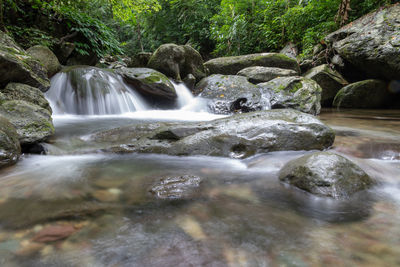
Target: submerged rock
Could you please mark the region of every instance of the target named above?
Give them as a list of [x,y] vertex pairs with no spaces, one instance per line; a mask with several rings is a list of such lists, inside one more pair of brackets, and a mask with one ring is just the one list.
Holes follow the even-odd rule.
[[94,142],[106,152],[127,153],[133,152],[166,154],[173,155],[200,155],[221,156],[237,158],[245,158],[255,154],[273,151],[296,150],[322,150],[330,147],[333,143],[335,136],[332,130],[313,116],[293,110],[271,110],[240,114],[229,117],[215,120],[210,122],[190,123],[153,123],[127,126],[94,134],[87,141]]
[[260,88],[249,82],[246,77],[231,75],[220,75],[212,75],[201,80],[197,85],[195,91],[201,97],[209,100],[208,105],[209,108],[212,113],[221,114],[230,114],[236,112],[248,112],[266,109],[269,108],[269,102],[267,98],[262,95]]
[[201,178],[196,176],[190,175],[184,175],[180,176],[172,177],[167,177],[160,179],[160,181],[151,187],[150,191],[156,198],[161,199],[177,200],[178,199],[185,199],[194,197],[196,189],[199,188],[201,182]]
[[214,74],[235,75],[241,70],[250,67],[254,66],[271,67],[275,67],[285,69],[290,69],[296,71],[298,74],[300,70],[297,61],[285,55],[277,53],[261,53],[259,54],[252,54],[240,56],[226,57],[222,57],[213,59],[206,62],[205,65],[209,70],[210,74]]
[[58,224],[60,225],[50,225],[46,227],[37,233],[32,239],[32,241],[41,243],[45,243],[57,241],[65,239],[79,230],[74,227],[75,226],[68,224],[63,224],[65,225]]
[[48,78],[49,77],[51,77],[59,71],[61,70],[61,65],[56,56],[49,48],[44,46],[38,45],[28,48],[27,53],[30,55],[41,63],[47,71]]
[[278,68],[272,67],[264,67],[257,66],[253,67],[249,67],[239,71],[237,75],[244,76],[248,78],[251,83],[256,83],[254,84],[266,82],[278,77],[295,76],[298,74],[296,71],[292,70]]
[[21,151],[20,144],[18,139],[18,135],[15,128],[8,120],[1,116],[0,117],[0,168],[14,164],[18,161]]
[[282,77],[276,78],[266,83],[262,83],[257,85],[265,91],[270,92],[271,96],[270,102],[272,108],[292,108],[307,113],[315,115],[320,114],[321,104],[321,87],[313,80],[297,76],[293,77]]
[[343,198],[347,198],[359,191],[367,189],[374,185],[374,181],[360,168],[355,164],[349,160],[339,155],[329,152],[313,153],[291,161],[282,168],[279,174],[279,179],[284,182],[288,183],[313,194],[330,197],[338,199]]

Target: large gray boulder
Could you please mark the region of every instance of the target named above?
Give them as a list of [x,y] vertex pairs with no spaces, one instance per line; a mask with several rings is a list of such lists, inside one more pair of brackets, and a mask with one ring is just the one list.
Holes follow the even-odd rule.
[[339,155],[328,152],[317,152],[298,158],[287,163],[281,170],[279,174],[279,179],[284,182],[288,183],[313,194],[339,199],[351,197],[356,192],[370,188],[375,183],[366,173],[355,164],[349,160]]
[[322,89],[321,100],[321,106],[328,107],[332,106],[333,99],[334,99],[338,91],[349,83],[343,78],[341,74],[336,71],[331,69],[328,64],[324,64],[313,68],[307,72],[304,76],[306,78],[311,79],[315,81],[319,84]]
[[183,80],[187,75],[192,74],[196,79],[198,81],[206,76],[206,71],[203,64],[203,60],[200,54],[194,49],[190,46],[186,45],[167,44],[163,44],[157,49],[151,57],[148,63],[147,67],[157,70],[174,79],[179,80]]
[[154,123],[126,126],[94,134],[86,140],[88,146],[92,143],[102,146],[102,151],[120,153],[154,153],[184,156],[191,155],[201,155],[220,156],[238,158],[245,158],[255,154],[273,151],[298,150],[322,150],[332,146],[336,134],[330,128],[313,116],[293,110],[270,110],[239,114],[209,122],[175,123]]
[[8,120],[1,116],[0,117],[0,168],[8,166],[14,164],[18,161],[21,151],[20,144],[18,139],[18,135],[15,128]]
[[13,39],[4,33],[0,31],[0,88],[5,87],[10,82],[18,82],[30,85],[39,89],[44,92],[48,90],[50,86],[50,82],[47,78],[47,72],[39,62],[34,59],[15,43]]
[[208,61],[204,64],[209,70],[211,74],[216,74],[235,75],[241,70],[246,68],[255,66],[270,67],[275,67],[285,69],[290,69],[296,71],[298,74],[300,70],[297,61],[285,55],[277,53],[261,53],[257,54],[253,54],[240,56],[224,57],[216,58]]
[[379,78],[388,80],[393,79],[400,79],[400,5],[396,4],[388,7],[383,7],[376,11],[366,15],[342,28],[337,31],[332,33],[326,37],[326,42],[332,45],[335,51],[343,58],[372,78]]
[[247,77],[250,82],[256,84],[260,83],[267,82],[275,78],[280,77],[297,76],[298,74],[297,72],[293,70],[277,68],[273,67],[264,67],[256,66],[254,67],[249,67],[242,70],[237,73],[237,75]]
[[384,81],[371,79],[350,84],[344,87],[339,91],[335,97],[333,102],[333,106],[337,107],[346,108],[381,108],[386,107],[386,103],[390,100],[390,96],[387,82]]
[[47,71],[48,78],[49,77],[51,77],[55,74],[61,70],[61,65],[56,56],[49,48],[44,46],[38,45],[28,48],[27,53],[30,55],[41,63]]
[[257,84],[265,92],[270,92],[270,102],[272,108],[292,108],[297,110],[315,115],[320,113],[321,106],[320,102],[322,88],[313,80],[297,76],[292,77],[282,77],[276,78],[266,83]]
[[52,121],[51,114],[48,110],[31,103],[21,100],[12,100],[3,102],[0,107],[0,114],[11,122],[14,126],[18,134],[18,138],[22,146],[23,145],[27,145],[45,141],[52,135],[54,134],[54,127]]
[[217,75],[212,75],[201,80],[197,85],[195,89],[195,93],[198,93],[200,97],[208,99],[208,106],[211,112],[218,114],[230,114],[236,112],[247,112],[266,109],[269,108],[269,102],[267,98],[262,95],[260,88],[248,81],[246,77],[231,75],[223,75],[215,74]]

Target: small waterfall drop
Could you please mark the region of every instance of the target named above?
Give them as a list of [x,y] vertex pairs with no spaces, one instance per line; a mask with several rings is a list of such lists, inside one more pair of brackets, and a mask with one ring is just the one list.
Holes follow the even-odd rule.
[[177,105],[180,110],[190,111],[197,112],[207,112],[207,105],[206,100],[199,97],[194,97],[193,95],[187,86],[183,83],[178,83],[172,82],[176,91],[178,97],[177,101]]

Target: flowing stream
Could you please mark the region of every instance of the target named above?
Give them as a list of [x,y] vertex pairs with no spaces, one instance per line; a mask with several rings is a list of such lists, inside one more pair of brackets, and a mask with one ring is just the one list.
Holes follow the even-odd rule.
[[[107,91],[110,99],[93,90],[93,85],[82,86],[87,97],[83,103],[77,103],[69,87],[70,79],[63,73],[53,78],[52,87],[47,96],[55,112],[54,119],[56,134],[48,147],[49,155],[27,155],[15,166],[2,170],[0,174],[0,266],[226,266],[399,266],[400,260],[400,110],[323,110],[319,118],[332,127],[337,135],[333,150],[351,159],[381,183],[370,191],[345,201],[332,200],[313,196],[280,183],[276,174],[286,162],[309,152],[277,152],[262,154],[243,160],[202,156],[182,157],[146,154],[86,154],[81,148],[88,134],[129,124],[153,121],[204,121],[221,117],[207,113],[203,100],[192,97],[184,86],[175,84],[179,98],[177,110],[148,110],[146,103],[114,75],[105,74],[105,79],[110,81]],[[164,176],[194,175],[203,178],[197,193],[188,200],[170,201],[157,199],[148,190]],[[104,75],[89,72],[83,76],[89,84],[94,82],[93,75]],[[57,89],[64,88],[62,95]]]

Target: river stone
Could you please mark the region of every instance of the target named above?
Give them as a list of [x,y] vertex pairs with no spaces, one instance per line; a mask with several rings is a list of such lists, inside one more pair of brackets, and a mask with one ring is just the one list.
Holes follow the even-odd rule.
[[386,106],[386,102],[388,101],[390,96],[388,89],[388,85],[385,81],[371,79],[350,84],[346,86],[339,91],[335,97],[333,102],[333,106],[337,107],[348,108],[382,108]]
[[298,55],[298,49],[296,45],[294,43],[290,42],[285,45],[285,46],[279,53],[283,54],[291,58],[296,59]]
[[400,79],[400,5],[396,4],[387,7],[383,7],[374,12],[370,13],[334,32],[330,34],[325,38],[327,43],[330,43],[336,52],[343,58],[359,69],[366,73],[371,78],[378,78],[387,80],[396,79]]
[[282,77],[276,78],[266,83],[262,83],[258,85],[264,91],[271,92],[271,98],[270,100],[272,108],[292,108],[307,113],[315,115],[320,113],[321,106],[320,102],[322,89],[314,80],[296,76],[294,77]]
[[0,88],[2,88],[10,82],[18,82],[27,84],[37,88],[44,92],[48,90],[50,86],[50,82],[47,78],[47,72],[39,62],[34,59],[15,43],[13,39],[4,33],[0,31]]
[[154,153],[184,156],[193,155],[201,155],[220,156],[236,158],[245,158],[255,154],[273,151],[300,150],[322,150],[330,147],[333,143],[335,136],[334,131],[311,115],[288,109],[284,110],[272,110],[238,114],[226,118],[218,119],[208,122],[152,123],[127,126],[94,134],[87,139],[88,144],[94,143],[102,147],[102,151],[120,153],[136,152],[141,153]]
[[330,197],[338,199],[347,198],[359,191],[367,189],[374,185],[374,181],[360,168],[355,164],[349,160],[339,155],[329,152],[316,152],[288,162],[281,170],[279,174],[279,179],[284,182],[288,183],[313,194]]
[[32,144],[44,141],[54,134],[54,127],[52,122],[51,113],[47,110],[34,104],[21,100],[10,100],[2,103],[0,107],[0,114],[9,120],[14,126],[16,128],[21,145],[25,145]]
[[190,46],[186,45],[167,44],[163,44],[157,49],[151,57],[147,66],[147,67],[155,69],[174,79],[179,80],[183,80],[189,73],[196,77],[197,82],[198,81],[206,76],[206,71],[203,64],[203,60],[200,54],[194,49]]
[[199,94],[200,97],[208,99],[208,106],[211,112],[217,114],[230,114],[236,112],[247,112],[265,109],[269,108],[269,103],[267,99],[263,97],[260,88],[248,81],[246,77],[241,76],[216,74],[205,78],[200,81],[195,88],[195,92]]
[[0,98],[0,102],[11,100],[23,100],[30,103],[34,104],[46,109],[50,112],[52,112],[49,102],[47,100],[39,89],[32,87],[28,85],[17,83],[9,83],[5,89],[1,90]]
[[27,52],[30,55],[41,63],[47,71],[48,78],[49,77],[51,77],[59,71],[61,70],[61,65],[54,53],[47,47],[45,46],[37,45],[28,49]]
[[135,89],[137,91],[150,102],[155,105],[167,105],[172,106],[176,103],[177,95],[174,86],[166,76],[160,72],[149,68],[122,68],[116,72],[123,77],[125,82],[133,86]]
[[14,164],[18,161],[21,151],[20,144],[18,139],[18,135],[15,128],[8,120],[1,116],[0,117],[0,168]]
[[235,75],[241,70],[250,67],[254,66],[271,67],[275,67],[285,69],[290,69],[296,71],[298,74],[300,70],[297,61],[282,54],[276,53],[260,53],[258,54],[252,54],[240,56],[226,57],[222,57],[213,59],[208,61],[204,64],[209,70],[210,74],[214,74]]
[[242,70],[237,73],[237,75],[247,77],[250,82],[255,84],[260,83],[267,82],[273,79],[278,77],[297,76],[297,72],[293,70],[285,69],[270,67],[264,67],[257,66],[253,67],[249,67]]
[[183,199],[193,198],[196,192],[196,189],[199,188],[201,182],[201,178],[196,176],[190,175],[181,175],[183,176],[167,177],[161,178],[160,181],[153,185],[149,191],[158,199],[174,200]]
[[321,100],[321,106],[328,107],[332,106],[333,99],[334,99],[338,91],[349,83],[343,78],[341,74],[336,71],[331,69],[328,64],[324,64],[313,68],[307,72],[304,76],[306,78],[311,79],[315,81],[319,84],[322,89]]

